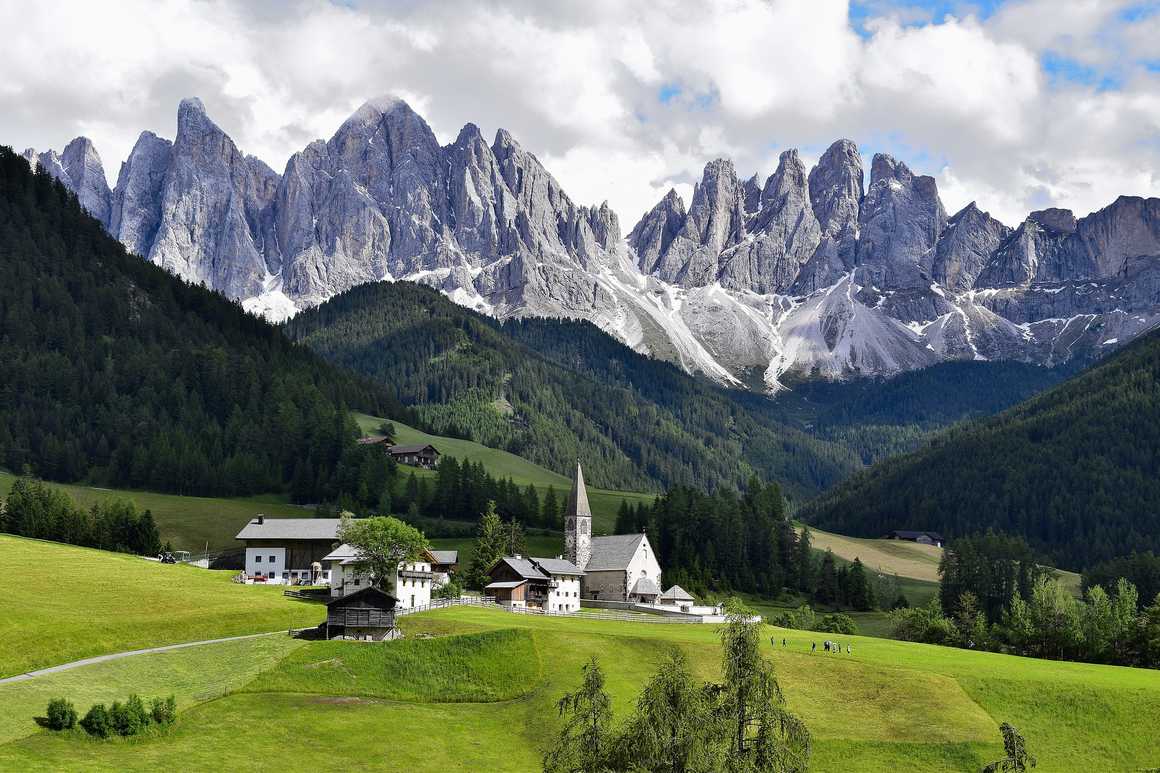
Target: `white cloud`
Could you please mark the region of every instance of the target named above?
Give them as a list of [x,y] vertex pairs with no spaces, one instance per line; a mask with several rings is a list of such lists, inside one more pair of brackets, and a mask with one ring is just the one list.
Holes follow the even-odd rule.
[[[96,141],[111,177],[143,128],[172,137],[179,98],[196,94],[242,149],[281,169],[289,155],[316,137],[328,137],[363,100],[386,92],[401,95],[429,120],[440,141],[450,141],[468,120],[490,133],[506,127],[555,174],[572,197],[583,203],[612,202],[626,231],[671,186],[687,197],[705,162],[727,154],[742,176],[771,173],[782,148],[797,146],[811,159],[839,136],[892,153],[938,179],[950,211],[972,199],[1009,223],[1032,209],[1050,205],[1074,207],[1081,214],[1104,205],[1119,193],[1160,195],[1160,76],[1137,60],[1154,55],[1160,14],[1124,14],[1125,2],[1098,0],[1010,2],[983,21],[965,3],[957,15],[931,20],[908,3],[884,4],[861,37],[850,23],[845,0],[728,0],[640,3],[605,0],[402,3],[258,3],[241,0],[126,0],[113,4],[0,0],[0,24],[18,31],[0,53],[0,143],[58,148],[81,132]],[[1091,83],[1072,82],[1041,67],[1047,53],[1091,72]]]

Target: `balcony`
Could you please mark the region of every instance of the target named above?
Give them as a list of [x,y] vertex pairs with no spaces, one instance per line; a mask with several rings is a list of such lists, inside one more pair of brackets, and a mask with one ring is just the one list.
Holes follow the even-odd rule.
[[399,570],[398,575],[399,579],[415,580],[432,580],[434,576],[433,572],[418,570]]

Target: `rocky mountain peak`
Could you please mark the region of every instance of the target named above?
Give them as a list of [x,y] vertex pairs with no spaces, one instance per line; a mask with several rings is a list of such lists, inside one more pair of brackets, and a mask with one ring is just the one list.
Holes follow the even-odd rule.
[[1058,208],[1049,208],[1030,213],[1029,218],[1045,228],[1058,233],[1066,234],[1075,233],[1077,226],[1077,221],[1074,214],[1071,210]]
[[946,215],[938,196],[936,183],[932,177],[914,175],[906,165],[887,154],[879,153],[873,158],[870,187],[862,204],[859,220],[859,236],[856,262],[864,284],[893,288],[915,288],[928,286],[934,247],[946,224]]
[[636,253],[639,268],[646,273],[653,273],[658,267],[658,263],[684,225],[686,214],[684,201],[675,189],[671,188],[664,197],[636,224],[627,237],[628,244]]
[[756,172],[753,176],[746,180],[743,186],[743,193],[745,213],[748,215],[754,215],[760,209],[762,192],[762,186]]
[[1011,229],[980,209],[972,202],[950,218],[939,239],[931,269],[932,278],[945,288],[956,291],[964,291],[973,288],[977,279],[1001,244],[1009,238]]

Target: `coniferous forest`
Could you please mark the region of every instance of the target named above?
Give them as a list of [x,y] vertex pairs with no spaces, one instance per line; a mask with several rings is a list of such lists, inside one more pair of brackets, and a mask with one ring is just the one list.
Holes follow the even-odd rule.
[[47,174],[30,172],[27,162],[5,147],[0,152],[0,467],[56,481],[86,481],[99,485],[204,495],[291,491],[299,502],[338,498],[337,480],[356,478],[367,452],[354,446],[357,429],[346,406],[403,418],[407,413],[384,389],[334,368],[286,339],[279,330],[251,316],[220,295],[186,283],[129,253],[80,208],[73,196]]
[[1022,537],[1057,566],[1081,570],[1095,563],[1131,553],[1160,549],[1160,333],[1144,336],[1083,373],[995,417],[962,424],[942,434],[920,451],[879,463],[806,506],[801,515],[810,522],[847,534],[876,537],[895,529],[937,530],[950,539],[991,529]]

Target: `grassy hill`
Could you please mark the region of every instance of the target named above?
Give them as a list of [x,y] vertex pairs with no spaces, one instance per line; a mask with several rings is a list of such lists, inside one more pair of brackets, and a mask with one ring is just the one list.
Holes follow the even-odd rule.
[[[488,610],[459,608],[403,618],[408,639],[382,644],[285,641],[285,650],[256,652],[247,679],[231,680],[231,694],[199,703],[183,690],[179,720],[171,732],[130,742],[92,743],[83,737],[38,730],[29,716],[63,686],[24,682],[20,703],[8,703],[17,685],[0,686],[9,716],[0,727],[0,768],[25,770],[86,769],[151,770],[179,761],[187,769],[249,767],[256,758],[269,766],[368,768],[382,766],[411,771],[475,770],[538,771],[540,755],[557,726],[554,700],[579,682],[581,664],[594,652],[601,660],[617,721],[626,717],[645,678],[668,647],[682,648],[699,678],[720,678],[717,627],[612,622],[579,618],[538,618]],[[1024,733],[1042,771],[1135,770],[1157,764],[1156,730],[1151,709],[1160,698],[1160,672],[1037,660],[859,637],[841,637],[853,647],[850,656],[810,656],[808,634],[771,628],[762,636],[792,709],[805,719],[815,739],[811,771],[973,771],[1001,754],[998,723],[1011,720]],[[168,694],[174,681],[149,655],[132,672],[93,668],[85,677],[91,694]],[[176,668],[182,659],[225,662],[240,655],[237,648],[215,646],[172,653],[167,662]],[[785,636],[789,647],[770,646]]]
[[281,588],[239,585],[230,581],[234,572],[209,571],[181,565],[165,565],[134,556],[0,535],[0,554],[9,573],[0,608],[0,677],[96,655],[180,642],[262,632],[316,624],[322,618],[318,606],[284,597]]
[[1160,332],[1142,337],[1085,372],[993,418],[968,423],[943,434],[923,450],[879,463],[799,510],[800,518],[836,532],[873,537],[898,528],[932,529],[952,538],[990,528],[1024,536],[1058,565],[1078,570],[1092,563],[1134,551],[1160,550],[1160,391]]
[[[430,434],[393,420],[396,430],[396,439],[399,444],[432,444],[443,453],[459,459],[482,463],[491,475],[498,478],[512,478],[519,486],[534,485],[541,497],[552,487],[558,499],[565,498],[571,487],[571,479],[507,451],[492,448],[473,441]],[[650,493],[613,490],[587,486],[589,501],[593,514],[593,528],[596,533],[611,533],[621,501],[627,500],[631,506],[639,502],[651,504],[656,495]],[[376,435],[384,419],[363,414],[354,414],[360,428],[369,435]],[[420,477],[434,477],[433,471],[414,470]]]

